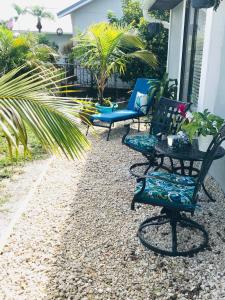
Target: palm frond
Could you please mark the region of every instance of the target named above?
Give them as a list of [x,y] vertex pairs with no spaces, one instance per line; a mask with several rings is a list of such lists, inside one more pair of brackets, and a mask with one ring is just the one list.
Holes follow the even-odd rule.
[[26,72],[21,75],[18,75],[22,68],[19,68],[4,75],[0,78],[0,127],[7,138],[16,147],[19,141],[26,149],[27,140],[25,124],[32,130],[46,149],[52,153],[59,155],[63,153],[69,158],[80,157],[84,151],[89,147],[89,142],[83,134],[80,129],[79,113],[81,105],[80,101],[74,101],[74,99],[57,96],[56,90],[62,90],[57,86],[56,82],[62,80],[61,74],[57,71],[52,70],[50,74],[45,68],[38,67],[33,71]]
[[135,32],[129,31],[123,35],[123,36],[121,40],[121,45],[126,48],[128,48],[145,49],[145,44],[142,40]]
[[129,57],[137,58],[143,61],[149,65],[150,66],[154,68],[158,67],[157,66],[157,60],[156,56],[152,53],[146,50],[139,50],[134,52],[133,52],[127,55]]

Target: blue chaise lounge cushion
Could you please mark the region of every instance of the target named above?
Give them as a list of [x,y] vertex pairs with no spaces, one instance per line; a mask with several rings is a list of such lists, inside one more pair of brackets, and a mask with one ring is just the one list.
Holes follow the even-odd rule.
[[132,119],[132,118],[136,118],[145,114],[141,114],[136,111],[125,109],[121,110],[117,110],[111,113],[106,113],[100,114],[102,113],[92,115],[91,118],[92,121],[97,120],[99,120],[103,122],[107,122],[110,123],[115,122]]

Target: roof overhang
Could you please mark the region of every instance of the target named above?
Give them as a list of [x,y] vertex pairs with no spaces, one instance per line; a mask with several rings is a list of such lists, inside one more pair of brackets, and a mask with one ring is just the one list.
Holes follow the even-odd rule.
[[168,10],[172,9],[176,6],[181,2],[184,0],[144,0],[142,6],[143,15],[145,20],[151,23],[153,22],[158,23],[162,23],[165,28],[169,29],[169,22],[167,22],[155,19],[154,17],[150,15],[149,11],[154,10]]
[[59,17],[63,17],[69,14],[70,14],[75,11],[84,6],[93,1],[94,0],[80,0],[78,1],[74,4],[57,13],[58,18]]
[[150,8],[149,6],[149,10],[168,10],[172,9],[178,5],[179,3],[183,1],[184,0],[156,0]]

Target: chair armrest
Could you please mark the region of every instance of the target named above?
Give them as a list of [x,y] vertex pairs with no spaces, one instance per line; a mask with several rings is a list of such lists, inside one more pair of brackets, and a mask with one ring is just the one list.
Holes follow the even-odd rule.
[[128,103],[128,101],[117,101],[119,102],[115,102],[118,104]]

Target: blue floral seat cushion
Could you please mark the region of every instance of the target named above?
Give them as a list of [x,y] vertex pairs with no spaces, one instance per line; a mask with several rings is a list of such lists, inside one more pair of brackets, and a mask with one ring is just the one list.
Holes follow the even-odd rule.
[[158,141],[157,137],[153,135],[151,135],[147,133],[148,134],[142,134],[127,136],[124,141],[124,145],[125,144],[133,149],[134,149],[140,152],[150,152],[154,150],[154,148]]
[[[195,205],[191,202],[194,191],[195,185],[195,181],[193,177],[179,175],[162,172],[153,172],[148,175],[154,176],[146,179],[146,185],[144,190],[142,193],[138,193],[141,191],[143,184],[142,182],[137,183],[135,191],[135,196],[134,200],[141,203],[150,204],[170,208],[189,211],[194,209]],[[158,175],[161,178],[157,178]]]

